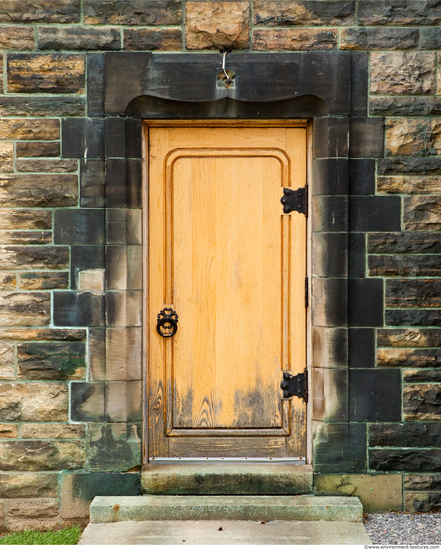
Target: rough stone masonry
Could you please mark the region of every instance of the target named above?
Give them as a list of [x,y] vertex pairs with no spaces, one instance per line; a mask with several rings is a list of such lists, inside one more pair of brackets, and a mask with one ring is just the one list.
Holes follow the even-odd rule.
[[[121,192],[118,181],[140,170],[141,154],[134,143],[125,143],[129,159],[123,161],[118,138],[126,121],[105,116],[101,102],[105,52],[191,52],[198,56],[225,47],[244,52],[350,52],[367,56],[366,122],[359,134],[367,139],[370,127],[382,126],[375,153],[349,163],[349,191],[327,191],[349,209],[349,272],[342,273],[337,261],[340,230],[318,215],[313,242],[314,284],[337,288],[339,278],[348,277],[349,324],[343,329],[328,310],[313,332],[317,412],[313,418],[315,493],[359,495],[367,510],[397,509],[427,511],[441,506],[441,64],[441,0],[263,0],[241,1],[123,0],[1,0],[0,5],[0,499],[0,528],[49,528],[73,523],[87,516],[89,503],[95,495],[138,494],[141,453],[142,238],[140,205]],[[330,186],[334,185],[343,161],[314,160],[313,183],[328,170]],[[320,401],[339,401],[323,411]],[[346,359],[341,360],[340,345],[346,346]]]

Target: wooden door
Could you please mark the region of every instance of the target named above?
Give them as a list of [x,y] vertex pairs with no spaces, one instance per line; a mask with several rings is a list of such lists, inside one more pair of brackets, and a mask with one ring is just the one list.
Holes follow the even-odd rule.
[[[306,184],[306,128],[291,127],[164,127],[148,128],[148,260],[147,341],[149,424],[149,457],[305,457],[306,405],[300,398],[284,399],[280,387],[284,370],[296,374],[304,370],[306,363],[305,327],[306,215],[295,212],[284,214],[281,202],[283,187],[298,188]],[[157,315],[164,307],[176,310],[179,328],[173,337],[165,338],[157,333]]]

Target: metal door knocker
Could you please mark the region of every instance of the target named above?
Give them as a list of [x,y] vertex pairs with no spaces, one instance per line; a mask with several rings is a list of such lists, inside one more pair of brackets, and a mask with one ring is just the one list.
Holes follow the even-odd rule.
[[165,338],[172,337],[177,331],[178,315],[173,309],[169,308],[165,308],[158,314],[157,321],[157,331],[159,335]]

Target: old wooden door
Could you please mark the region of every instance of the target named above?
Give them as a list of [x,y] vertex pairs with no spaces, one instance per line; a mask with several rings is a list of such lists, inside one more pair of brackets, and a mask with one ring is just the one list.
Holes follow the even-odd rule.
[[[305,457],[305,403],[299,398],[284,399],[280,387],[284,371],[300,373],[306,366],[305,333],[306,217],[298,212],[283,214],[281,199],[284,187],[304,188],[306,180],[306,129],[301,127],[176,127],[164,125],[147,129],[149,154],[147,192],[148,198],[148,259],[147,342],[149,425],[149,457]],[[177,331],[173,337],[162,337],[157,330],[157,315],[165,308],[173,309],[178,316]]]

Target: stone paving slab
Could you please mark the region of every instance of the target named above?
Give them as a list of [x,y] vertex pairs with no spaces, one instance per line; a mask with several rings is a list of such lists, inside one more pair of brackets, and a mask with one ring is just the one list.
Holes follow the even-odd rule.
[[314,545],[367,545],[372,544],[362,523],[313,521],[277,521],[265,523],[250,521],[224,521],[127,521],[115,523],[90,523],[86,528],[78,544],[83,545],[192,545]]

